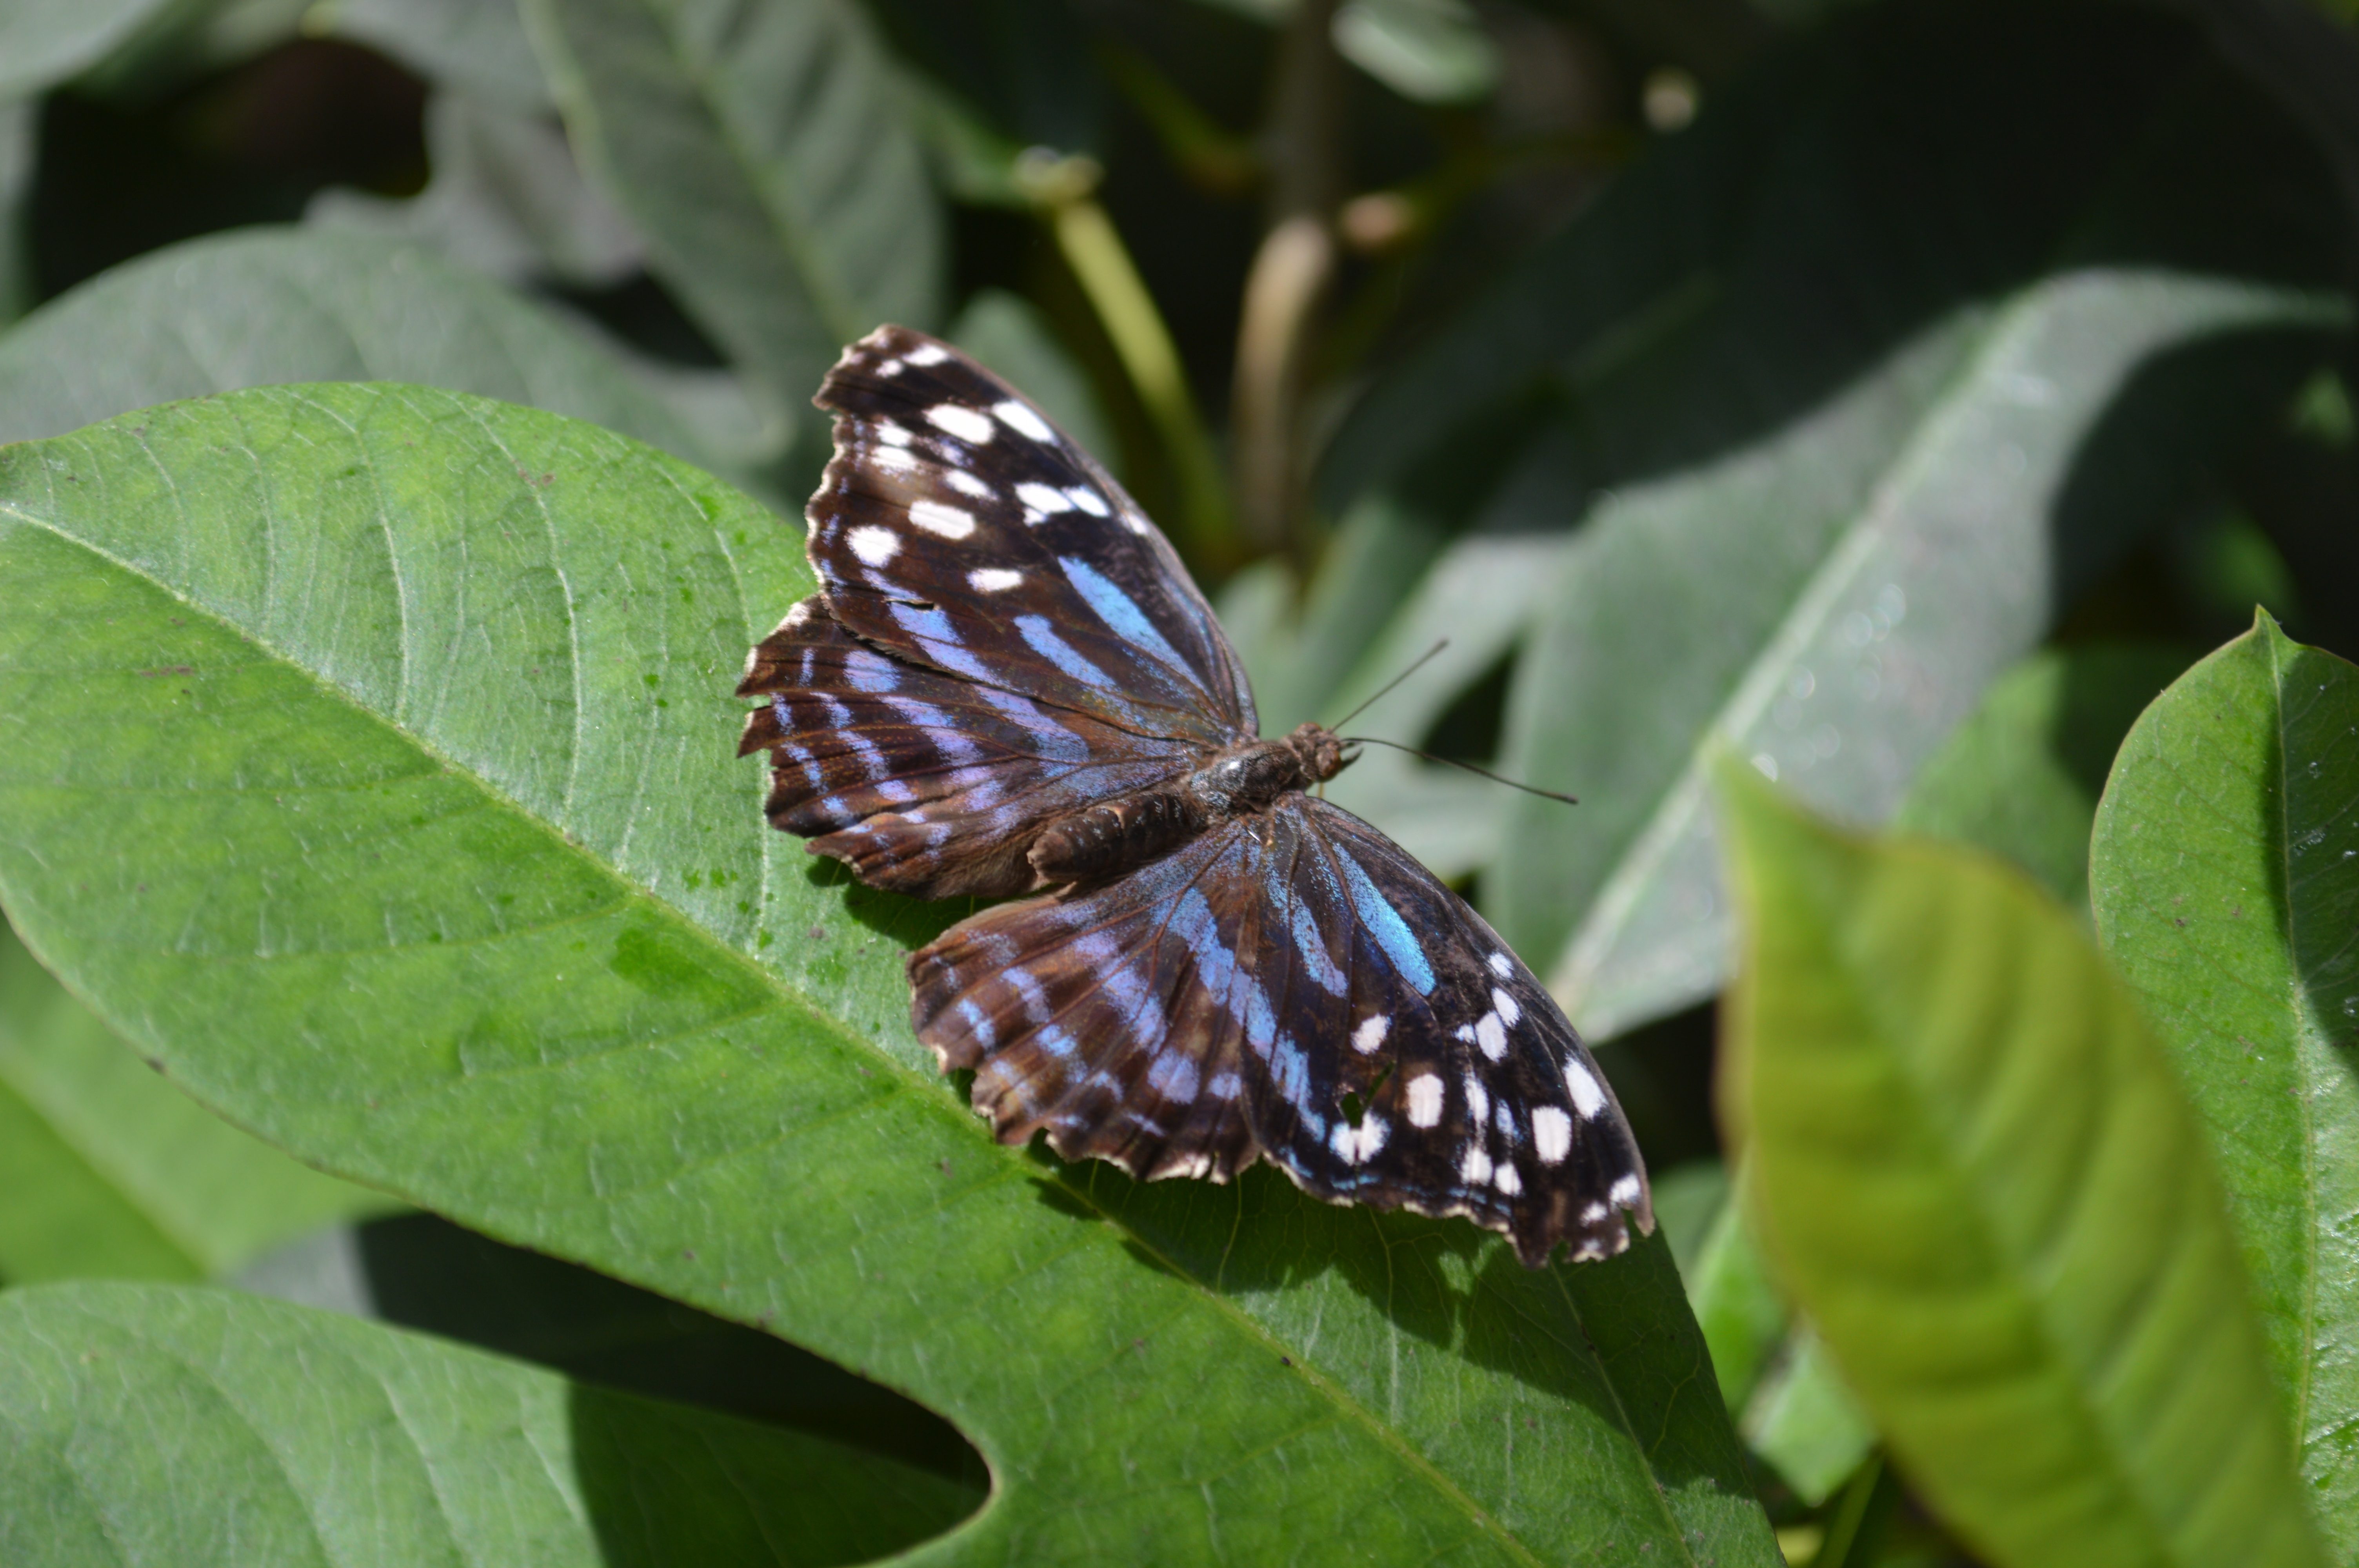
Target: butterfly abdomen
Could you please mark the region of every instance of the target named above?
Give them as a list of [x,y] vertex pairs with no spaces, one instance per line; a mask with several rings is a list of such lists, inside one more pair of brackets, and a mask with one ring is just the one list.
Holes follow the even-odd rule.
[[1032,843],[1027,858],[1043,884],[1082,882],[1121,874],[1164,854],[1203,830],[1209,818],[1182,786],[1143,793],[1094,806],[1048,827]]

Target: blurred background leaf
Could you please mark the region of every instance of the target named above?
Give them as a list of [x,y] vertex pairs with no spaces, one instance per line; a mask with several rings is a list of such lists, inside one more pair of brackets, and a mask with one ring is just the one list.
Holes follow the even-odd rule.
[[295,1236],[332,1222],[392,1208],[393,1200],[308,1170],[277,1150],[227,1125],[175,1089],[34,960],[5,925],[0,922],[0,1285],[100,1276],[192,1280],[226,1275]]
[[2318,1539],[2211,1162],[2177,1077],[2130,997],[2062,906],[1984,856],[1924,841],[1857,839],[1837,833],[1779,794],[1740,757],[1724,753],[1716,771],[1746,935],[1744,963],[1732,1000],[1723,1105],[1749,1165],[1746,1194],[1779,1269],[1913,1479],[1959,1533],[2000,1563],[2324,1563]]

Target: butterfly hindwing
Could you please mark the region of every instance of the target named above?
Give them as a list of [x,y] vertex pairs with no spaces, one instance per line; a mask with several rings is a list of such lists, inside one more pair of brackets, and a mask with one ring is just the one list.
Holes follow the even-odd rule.
[[1137,1175],[1230,1175],[1265,1153],[1307,1191],[1327,1200],[1466,1217],[1511,1235],[1528,1263],[1570,1240],[1577,1257],[1607,1256],[1627,1246],[1625,1206],[1652,1227],[1639,1152],[1603,1078],[1553,1000],[1472,910],[1375,829],[1336,808],[1297,794],[1108,885],[1000,906],[965,921],[910,959],[916,1031],[951,1066],[976,1067],[973,1103],[1010,1141],[1044,1129],[1060,1156],[1108,1158]]
[[815,401],[836,414],[835,454],[810,506],[810,554],[837,619],[854,635],[889,651],[1135,731],[1220,744],[1254,736],[1256,723],[1241,666],[1167,541],[1116,483],[1018,394],[951,349],[905,329],[886,327],[847,350]]
[[1319,1195],[1437,1215],[1462,1214],[1512,1236],[1526,1262],[1540,1262],[1560,1239],[1580,1258],[1613,1255],[1628,1245],[1624,1207],[1652,1229],[1642,1157],[1610,1088],[1554,1000],[1473,910],[1377,829],[1323,800],[1294,794],[1270,812],[1272,849],[1265,864],[1267,937],[1257,978],[1278,1033],[1269,1053],[1247,1052],[1248,1068],[1266,1065],[1269,1080],[1254,1087],[1257,1139],[1266,1154]]
[[909,958],[915,1030],[948,1068],[976,1068],[972,1101],[1003,1141],[1020,1141],[1040,1130],[1062,1158],[1104,1158],[1144,1178],[1183,1174],[1225,1180],[1257,1157],[1241,1060],[1242,1022],[1230,1014],[1238,954],[1256,937],[1261,838],[1242,823],[1205,834],[1167,857],[1110,883],[996,906],[962,922]]

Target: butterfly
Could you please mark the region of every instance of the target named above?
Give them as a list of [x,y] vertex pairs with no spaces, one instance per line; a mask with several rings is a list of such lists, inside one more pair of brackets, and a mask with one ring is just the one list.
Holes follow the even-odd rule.
[[997,899],[908,957],[915,1030],[945,1071],[972,1068],[971,1104],[1009,1144],[1040,1132],[1061,1159],[1102,1158],[1136,1177],[1228,1179],[1264,1158],[1320,1199],[1466,1217],[1510,1237],[1523,1262],[1538,1267],[1564,1242],[1576,1260],[1616,1254],[1654,1220],[1636,1142],[1603,1076],[1549,994],[1477,913],[1375,827],[1310,792],[1352,762],[1352,746],[1315,723],[1264,741],[1243,665],[1166,538],[1113,479],[1027,400],[951,346],[890,325],[847,349],[813,401],[833,415],[834,453],[808,507],[808,555],[821,586],[753,650],[739,694],[756,697],[739,751],[771,755],[767,818],[874,886],[925,898]]

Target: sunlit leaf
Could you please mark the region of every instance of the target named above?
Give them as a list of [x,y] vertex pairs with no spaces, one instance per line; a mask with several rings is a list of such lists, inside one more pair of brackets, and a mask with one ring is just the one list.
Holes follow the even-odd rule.
[[1746,937],[1741,973],[1727,1010],[1722,1112],[1741,1135],[1767,1251],[1924,1498],[1989,1559],[2005,1563],[2322,1564],[2216,1176],[2169,1062],[2074,918],[2020,876],[1973,852],[1919,839],[1856,840],[1821,825],[1730,756],[1717,771]]
[[[984,1452],[1000,1492],[959,1550],[997,1562],[1437,1556],[1513,1563],[1577,1549],[1673,1562],[1772,1563],[1774,1549],[1661,1241],[1610,1262],[1532,1271],[1470,1226],[1322,1206],[1264,1170],[1227,1188],[1176,1181],[1146,1187],[995,1144],[909,1034],[902,950],[961,913],[857,892],[760,819],[761,768],[733,758],[743,650],[811,584],[792,529],[684,464],[558,416],[422,389],[345,385],[248,392],[145,413],[0,456],[0,888],[31,945],[189,1091],[298,1153],[484,1230],[792,1338],[941,1412]],[[140,744],[129,746],[92,713],[137,713]]]
[[2349,1223],[2359,1199],[2359,671],[2334,655],[2291,642],[2264,615],[2254,630],[2199,664],[2150,707],[2124,743],[2098,816],[2090,890],[2106,949],[2140,994],[2177,1061],[2223,1173],[2278,1380],[2288,1395],[2311,1497],[2341,1557],[2359,1549],[2359,1454],[2351,1421],[2359,1399],[2359,1242]]

